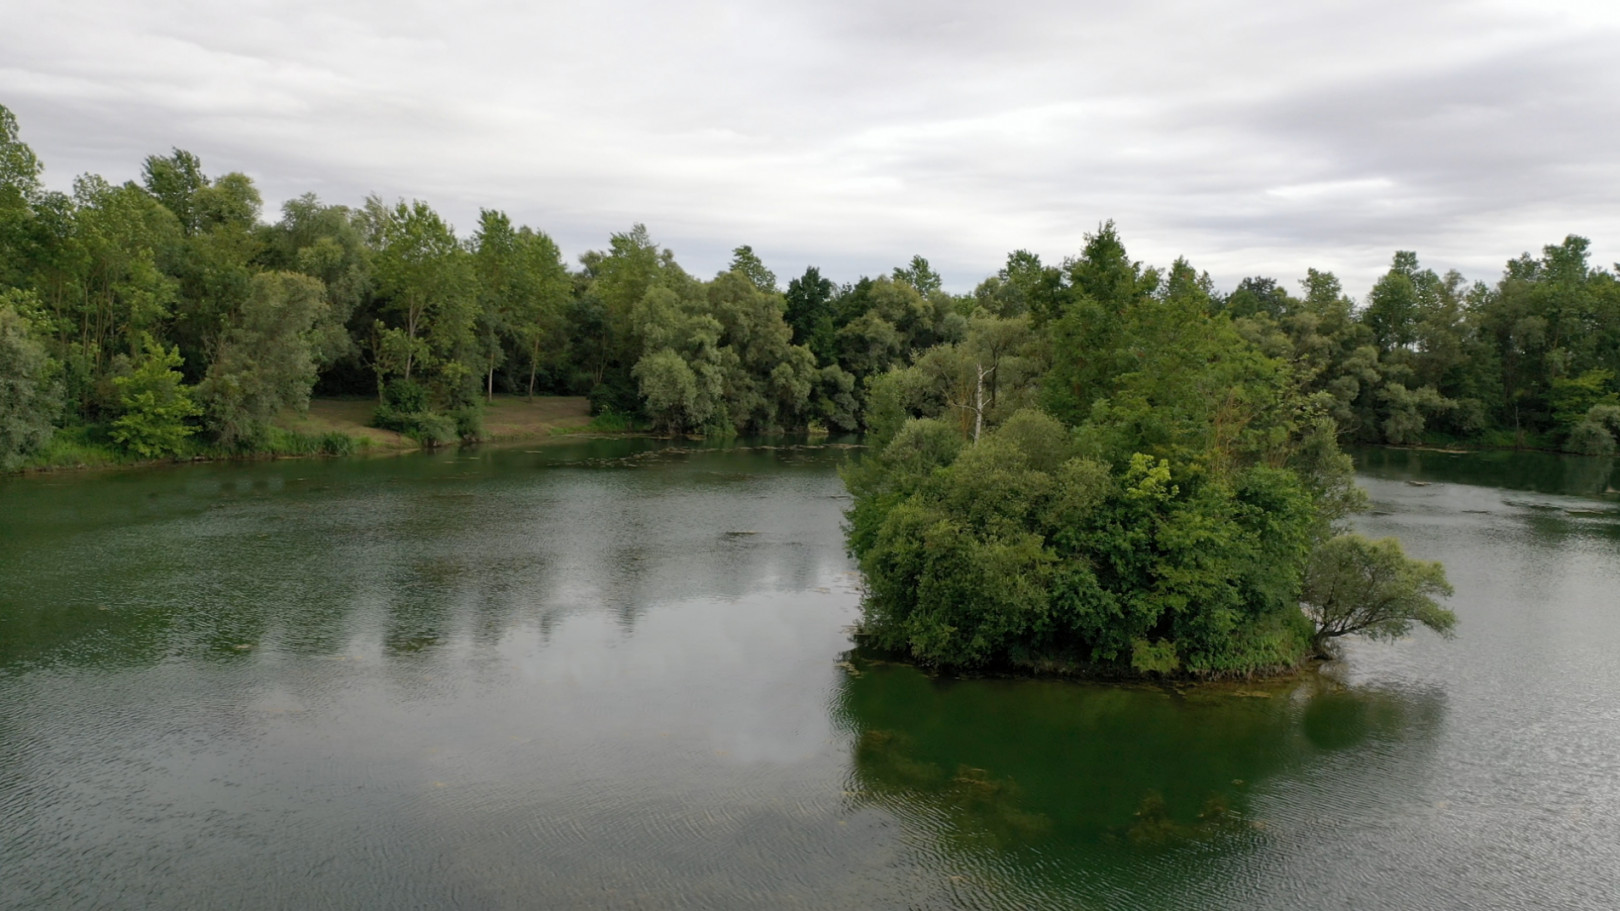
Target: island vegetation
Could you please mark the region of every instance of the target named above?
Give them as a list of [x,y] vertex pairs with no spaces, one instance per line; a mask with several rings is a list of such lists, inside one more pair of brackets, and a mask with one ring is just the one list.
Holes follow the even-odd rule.
[[1317,387],[1298,360],[1268,351],[1261,323],[1215,304],[1206,279],[1180,261],[1163,275],[1130,260],[1112,225],[1104,225],[1061,273],[1067,295],[1033,315],[976,312],[958,340],[940,344],[868,383],[868,457],[845,471],[854,498],[848,534],[869,586],[861,632],[867,642],[924,663],[950,667],[1013,667],[1129,675],[1232,676],[1291,671],[1345,633],[1397,636],[1415,622],[1446,633],[1456,619],[1434,599],[1450,591],[1438,565],[1409,560],[1394,541],[1371,542],[1347,533],[1343,522],[1362,498],[1338,444],[1340,399]]

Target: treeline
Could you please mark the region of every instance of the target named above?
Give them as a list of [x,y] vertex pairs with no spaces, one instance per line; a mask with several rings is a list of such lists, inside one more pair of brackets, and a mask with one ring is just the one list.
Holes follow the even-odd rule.
[[197,157],[180,150],[146,159],[138,182],[119,184],[84,174],[67,194],[43,189],[39,161],[0,106],[0,470],[50,458],[50,446],[98,444],[145,458],[192,451],[253,452],[304,445],[276,427],[276,414],[305,407],[311,394],[378,396],[377,422],[432,444],[480,436],[480,402],[495,393],[589,395],[594,411],[676,432],[861,431],[911,408],[876,381],[897,369],[939,373],[994,353],[981,420],[1007,411],[1021,378],[1046,373],[1066,346],[1107,344],[1107,338],[1069,337],[1060,317],[1078,309],[1105,315],[1125,297],[1180,300],[1223,319],[1320,399],[1344,438],[1364,442],[1450,442],[1609,451],[1619,422],[1620,292],[1611,273],[1590,267],[1582,238],[1513,261],[1495,287],[1434,274],[1404,252],[1358,308],[1330,274],[1311,271],[1296,296],[1272,279],[1249,278],[1227,296],[1181,261],[1167,270],[1116,267],[1100,273],[1089,254],[1053,266],[1022,250],[969,295],[950,295],[921,256],[886,276],[837,285],[812,267],[783,287],[749,247],[738,247],[728,270],[706,281],[689,274],[638,225],[570,268],[548,235],[486,209],[472,233],[460,237],[428,204],[370,199],[353,208],[300,196],[267,224],[253,180],[238,172],[209,178]]

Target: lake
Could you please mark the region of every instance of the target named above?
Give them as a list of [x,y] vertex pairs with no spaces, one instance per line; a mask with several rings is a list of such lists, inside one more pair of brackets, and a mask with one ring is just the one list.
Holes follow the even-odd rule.
[[843,446],[676,445],[624,439],[375,459],[225,464],[0,480],[0,908],[54,908],[1613,908],[1620,899],[1620,499],[1611,462],[1538,454],[1357,453],[1374,509],[1357,524],[1449,569],[1460,633],[1449,643],[1423,631],[1396,643],[1350,643],[1343,666],[1287,684],[1175,687],[936,677],[850,652],[860,584],[841,540]]

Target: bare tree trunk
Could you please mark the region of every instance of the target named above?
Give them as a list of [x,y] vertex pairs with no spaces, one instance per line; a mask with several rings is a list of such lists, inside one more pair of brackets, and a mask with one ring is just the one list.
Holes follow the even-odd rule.
[[982,431],[984,404],[984,380],[986,372],[982,365],[976,364],[977,378],[975,394],[975,421],[973,438],[975,443],[979,440]]
[[978,434],[985,432],[985,378],[991,374],[995,373],[995,366],[991,366],[990,370],[985,370],[985,365],[975,362],[974,369],[978,374],[977,383],[974,384],[974,443],[978,443]]
[[531,354],[531,368],[528,386],[528,398],[532,401],[534,394],[534,390],[536,379],[540,341],[537,334]]

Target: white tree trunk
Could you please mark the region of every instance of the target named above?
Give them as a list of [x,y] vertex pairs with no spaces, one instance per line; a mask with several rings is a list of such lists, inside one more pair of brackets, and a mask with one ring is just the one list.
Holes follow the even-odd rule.
[[976,364],[977,377],[974,408],[975,416],[974,432],[973,437],[975,443],[979,440],[982,430],[984,411],[984,379],[987,372],[982,365]]

